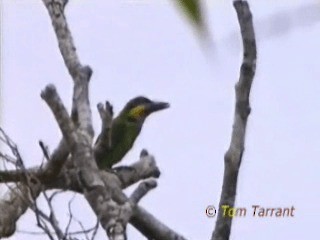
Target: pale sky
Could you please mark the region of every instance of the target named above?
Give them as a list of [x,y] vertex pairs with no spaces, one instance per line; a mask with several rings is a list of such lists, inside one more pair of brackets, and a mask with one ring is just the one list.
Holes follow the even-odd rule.
[[[158,181],[158,187],[147,195],[140,204],[162,221],[189,239],[202,240],[210,238],[216,219],[206,217],[205,210],[208,205],[218,206],[223,174],[223,156],[229,145],[234,109],[234,84],[238,79],[242,53],[238,24],[231,1],[207,1],[207,15],[213,36],[215,48],[210,59],[203,51],[191,27],[169,0],[138,1],[124,0],[118,1],[70,0],[67,9],[68,20],[82,64],[90,64],[94,71],[90,86],[95,131],[99,133],[100,125],[99,117],[95,107],[98,102],[109,100],[117,113],[128,100],[138,95],[144,95],[152,99],[171,102],[171,109],[153,115],[146,122],[141,135],[133,148],[120,164],[128,164],[136,161],[142,148],[148,149],[155,157],[162,174]],[[257,70],[251,93],[252,112],[249,117],[245,150],[240,171],[236,207],[246,207],[250,213],[252,204],[266,207],[295,207],[295,218],[254,218],[249,213],[246,217],[234,219],[231,238],[239,240],[264,239],[310,239],[316,236],[320,214],[319,162],[320,150],[320,99],[320,44],[320,7],[313,18],[307,18],[310,13],[304,7],[316,2],[303,0],[289,1],[261,1],[250,1],[256,29],[258,51]],[[35,166],[41,162],[42,154],[37,141],[42,139],[53,151],[60,138],[59,129],[48,107],[40,98],[40,92],[49,83],[55,84],[61,97],[69,108],[71,103],[72,82],[63,63],[46,9],[40,0],[2,0],[2,121],[1,125],[17,143],[27,166]],[[88,227],[94,225],[95,218],[87,203],[78,195],[73,206],[74,214]],[[72,194],[57,199],[55,203],[61,226],[65,226],[68,218],[66,205]],[[18,221],[18,229],[37,231],[34,217],[30,212]],[[129,239],[142,239],[141,235],[130,226],[128,231]],[[10,239],[30,239],[29,235],[17,234]],[[36,239],[47,239],[44,235],[37,238]]]

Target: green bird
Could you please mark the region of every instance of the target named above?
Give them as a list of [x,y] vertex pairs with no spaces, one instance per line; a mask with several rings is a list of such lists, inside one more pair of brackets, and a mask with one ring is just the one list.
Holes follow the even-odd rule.
[[[109,169],[115,164],[121,161],[123,158],[132,147],[135,141],[139,135],[142,129],[144,123],[147,117],[154,112],[168,108],[169,104],[165,102],[152,101],[145,97],[140,96],[131,100],[126,104],[124,108],[117,117],[113,119],[111,126],[111,144],[109,144],[109,147],[105,147],[102,152],[96,152],[95,156],[99,169]],[[100,136],[96,140],[96,146],[100,140]]]

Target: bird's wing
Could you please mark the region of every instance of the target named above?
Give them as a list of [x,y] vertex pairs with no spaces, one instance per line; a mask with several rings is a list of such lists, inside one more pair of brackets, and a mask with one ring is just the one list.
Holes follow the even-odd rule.
[[110,143],[111,148],[115,148],[121,141],[125,135],[126,126],[125,122],[124,122],[119,119],[115,119],[112,124],[111,133],[111,145]]
[[[125,123],[122,122],[121,119],[115,118],[112,123],[111,129],[106,131],[102,131],[100,135],[97,138],[95,144],[95,146],[102,144],[102,145],[105,151],[108,151],[108,149],[111,149],[118,145],[121,140],[125,134]],[[109,138],[103,135],[110,134],[111,134],[111,138],[109,139]],[[104,142],[102,143],[101,142],[103,138]],[[108,132],[111,131],[111,133]]]
[[121,142],[124,137],[125,133],[125,122],[122,122],[120,118],[119,120],[117,118],[113,120],[111,128],[111,139],[110,137],[111,142],[109,144],[108,137],[104,136],[103,137],[103,132],[99,135],[95,143],[95,156],[98,161],[99,158],[99,161],[97,162],[100,167],[104,168],[107,164],[109,169],[114,162],[116,157],[115,153],[116,154],[119,150],[118,148],[121,144]]

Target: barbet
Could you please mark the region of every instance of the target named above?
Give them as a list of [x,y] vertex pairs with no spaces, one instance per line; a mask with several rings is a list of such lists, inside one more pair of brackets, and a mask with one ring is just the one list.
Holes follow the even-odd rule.
[[[97,163],[99,169],[109,169],[115,164],[121,161],[126,154],[132,147],[135,141],[139,135],[146,119],[151,114],[157,111],[165,109],[169,107],[169,104],[165,102],[160,102],[152,101],[145,97],[140,96],[131,100],[126,104],[124,108],[117,117],[113,119],[111,126],[111,144],[102,152],[96,155]],[[98,145],[100,137],[98,137],[96,143]]]

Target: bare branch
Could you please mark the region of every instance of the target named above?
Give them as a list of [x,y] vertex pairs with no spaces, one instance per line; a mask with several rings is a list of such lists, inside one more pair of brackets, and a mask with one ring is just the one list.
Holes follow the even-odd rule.
[[52,22],[53,27],[58,41],[60,51],[63,58],[66,66],[74,82],[74,88],[73,103],[72,112],[73,118],[79,121],[80,128],[88,133],[92,137],[94,133],[91,121],[91,110],[89,106],[88,89],[88,83],[92,75],[92,69],[88,66],[82,66],[78,57],[72,36],[67,23],[64,11],[65,6],[68,2],[64,0],[42,0],[47,9]]
[[80,226],[82,230],[80,231],[84,233],[86,240],[89,240],[89,238],[86,231],[85,227],[84,227],[82,222],[78,220],[76,220],[79,225]]
[[14,161],[10,156],[1,154],[1,157],[8,161],[8,162],[15,163],[16,167],[22,168],[21,167],[22,163],[22,159],[17,146],[15,142],[10,138],[2,128],[0,128],[0,140],[8,147],[15,158]]
[[157,187],[157,182],[153,179],[148,179],[150,180],[146,180],[139,184],[139,185],[135,191],[134,191],[130,197],[130,200],[135,204],[136,204],[151,190]]
[[73,100],[73,104],[76,109],[78,118],[79,128],[83,133],[88,134],[88,139],[91,145],[94,134],[94,132],[92,124],[92,115],[90,106],[89,95],[89,87],[88,85],[90,77],[91,77],[92,71],[90,67],[86,66],[87,67],[82,67],[82,70],[79,76],[79,78],[75,79],[74,80]]
[[2,158],[5,162],[4,161],[4,165],[6,161],[7,162],[13,165],[16,165],[16,159],[12,157],[7,154],[4,154],[0,152],[0,158]]
[[[27,208],[31,203],[34,196],[38,194],[40,187],[39,182],[35,179],[34,179],[32,174],[26,170],[22,159],[16,144],[10,139],[1,128],[1,140],[8,146],[15,157],[16,167],[20,168],[18,172],[22,173],[18,176],[25,181],[27,185],[18,184],[14,189],[8,185],[6,186],[10,189],[9,194],[9,198],[7,198],[8,195],[4,197],[4,200],[0,200],[0,236],[9,236],[14,233],[15,229],[16,222],[21,215],[25,212]],[[5,176],[6,172],[0,172],[0,182]]]
[[68,223],[65,229],[64,236],[68,236],[69,232],[69,229],[71,225],[73,219],[73,215],[71,207],[71,205],[75,197],[75,193],[69,201],[68,204],[69,218]]
[[113,117],[113,108],[111,104],[107,101],[105,104],[105,106],[101,103],[100,102],[97,106],[100,116],[102,123],[101,133],[98,137],[95,144],[95,159],[102,159],[107,149],[111,148],[112,144],[111,139],[111,128]]
[[[121,182],[117,175],[107,172],[103,172],[98,169],[94,159],[94,155],[92,147],[93,131],[89,98],[89,83],[92,73],[91,67],[86,66],[82,66],[77,55],[71,34],[67,24],[64,9],[67,1],[63,0],[42,0],[48,11],[58,40],[59,46],[62,56],[74,83],[72,112],[70,118],[53,85],[48,85],[41,95],[53,112],[64,137],[59,146],[50,158],[50,160],[43,171],[38,171],[33,176],[33,172],[25,169],[22,162],[22,172],[27,179],[27,185],[22,185],[21,192],[21,196],[26,190],[26,196],[32,195],[31,203],[20,196],[16,202],[12,194],[10,197],[10,204],[15,204],[18,208],[25,200],[26,204],[21,207],[19,212],[15,211],[11,209],[7,212],[3,211],[3,207],[7,207],[8,203],[0,202],[1,219],[0,228],[0,235],[3,236],[14,231],[16,221],[25,211],[28,206],[36,207],[36,199],[40,193],[53,183],[57,175],[65,177],[71,183],[65,182],[63,189],[76,185],[83,194],[97,216],[102,226],[110,239],[126,239],[126,226],[135,208],[135,204],[154,184],[140,185],[139,191],[133,195],[131,202],[122,191],[122,187],[134,182],[138,179],[137,174],[133,177],[123,177]],[[49,228],[46,223],[50,223],[59,238],[63,237],[63,233],[58,227],[57,220],[53,213],[52,205],[49,205],[51,212],[50,216],[47,216],[37,208],[37,220],[39,225],[43,227],[49,237],[52,238]],[[158,226],[150,225],[154,230],[149,231],[147,226],[142,226],[154,239],[159,235],[152,235],[154,233],[158,233],[159,227],[165,231],[169,230],[159,222],[153,221]],[[153,172],[149,171],[148,174],[155,174],[156,165],[149,160],[140,162],[139,166],[144,169],[144,178],[147,174],[146,168],[153,168]],[[70,152],[71,154],[70,161],[75,165],[74,169],[63,169],[63,165],[67,159]],[[9,213],[13,222],[9,230],[5,229],[9,224],[2,219],[8,220]],[[33,179],[37,182],[36,187],[29,186]],[[11,177],[15,175],[18,176],[19,172],[11,172]],[[172,230],[169,236],[177,236]],[[22,158],[14,154],[19,161]],[[122,170],[118,168],[117,172],[120,174]],[[51,204],[50,198],[47,198],[49,204]],[[50,178],[45,178],[47,173]],[[140,215],[140,217],[151,218]],[[57,163],[58,166],[53,166]]]
[[149,239],[162,240],[162,239],[171,240],[185,240],[187,239],[178,234],[174,231],[158,220],[151,214],[144,209],[144,208],[137,206],[134,211],[132,218],[130,219],[130,223],[145,236]]
[[50,161],[50,157],[48,145],[47,147],[43,142],[44,141],[39,141],[39,145],[43,153],[46,160],[49,161]]
[[[109,175],[103,182],[118,182],[119,186],[126,187],[138,181],[149,177],[154,176],[158,177],[160,173],[157,167],[153,156],[148,154],[147,150],[143,150],[141,153],[140,160],[129,167],[121,167],[116,169],[117,175],[111,174],[105,173],[105,171],[101,171],[104,173],[101,176]],[[79,173],[75,170],[69,169],[71,170],[63,170],[59,176],[64,176],[60,182],[55,177],[53,182],[57,184],[61,183],[60,187],[63,187],[69,189],[76,188],[72,190],[82,191],[82,187],[78,185],[78,179],[77,174]],[[22,178],[25,176],[25,172],[21,170],[15,170],[17,171],[12,171],[6,174],[12,174],[12,177]],[[30,175],[34,175],[35,178],[43,176],[37,173],[36,169],[28,169]],[[123,210],[119,211],[129,213],[125,215],[125,219],[129,219],[130,217],[130,210]],[[53,154],[49,163],[56,159],[54,158],[61,155],[59,154]],[[118,175],[121,181],[115,180],[110,179],[110,174],[116,179]],[[51,185],[51,188],[59,188],[59,186],[55,185]],[[151,228],[156,228],[160,226],[154,226],[150,225]],[[137,216],[136,219],[138,219],[145,216]],[[68,185],[68,182],[73,184],[73,186]],[[51,181],[49,181],[42,181],[47,183]],[[124,208],[130,208],[130,205]],[[140,199],[142,196],[138,198],[135,199]],[[66,174],[65,171],[69,171]],[[46,189],[46,185],[43,187]],[[42,177],[45,178],[45,176]]]
[[[8,179],[2,178],[3,182],[14,181],[14,182],[23,180],[24,184],[20,184],[16,187],[11,189],[0,203],[0,237],[7,237],[11,236],[14,232],[16,227],[16,221],[23,215],[32,202],[25,198],[31,194],[35,200],[41,191],[41,186],[36,179],[40,179],[42,184],[44,184],[47,182],[53,181],[54,177],[58,174],[69,153],[68,147],[63,139],[57,148],[54,152],[51,157],[51,161],[48,162],[42,172],[35,169],[28,169],[26,174],[26,170],[20,170],[12,171],[7,174]],[[27,180],[26,175],[35,177],[27,181]],[[34,179],[35,181],[31,180]]]
[[[17,187],[11,189],[0,203],[0,237],[9,237],[14,233],[16,226],[15,227],[16,222],[25,212],[32,202],[26,197],[32,196],[35,200],[41,191],[41,184],[39,184],[39,178],[43,184],[44,183],[52,181],[55,176],[59,173],[64,162],[68,155],[68,147],[65,143],[65,141],[62,141],[51,157],[51,162],[50,160],[42,172],[38,169],[20,169],[15,171],[3,172],[0,173],[0,182],[19,181],[25,184],[18,184]],[[10,144],[12,147],[17,145],[15,145],[12,140]],[[3,139],[9,139],[7,136]],[[14,151],[18,151],[16,148]]]
[[46,179],[50,180],[52,179],[60,173],[60,171],[67,159],[69,154],[69,148],[65,140],[66,139],[62,139],[59,144],[58,146],[50,157],[50,159],[44,168],[43,173],[46,177]]
[[91,237],[91,240],[94,240],[96,236],[97,232],[99,228],[99,219],[97,219],[97,222],[94,228],[94,230]]
[[65,17],[64,10],[67,1],[61,0],[42,0],[47,9],[51,19],[53,27],[55,31],[59,46],[60,51],[66,66],[69,72],[73,79],[77,79],[79,72],[80,67],[81,69],[81,64],[77,54],[75,45]]
[[[76,235],[80,235],[87,234],[91,232],[96,231],[96,230],[99,225],[99,221],[97,221],[97,223],[93,227],[86,229],[83,226],[82,230],[69,232],[68,235],[71,236]],[[42,231],[30,231],[18,229],[15,231],[22,234],[37,235],[45,235],[46,233]],[[51,231],[53,232],[49,232],[53,235],[55,235],[55,232]],[[88,240],[90,239],[88,238],[87,238]]]
[[230,146],[224,157],[225,165],[222,191],[219,206],[218,217],[216,223],[215,229],[212,235],[212,240],[224,240],[229,239],[232,221],[232,217],[224,216],[220,206],[226,205],[232,207],[233,207],[235,202],[238,174],[244,150],[245,137],[247,121],[250,111],[249,97],[252,83],[256,67],[256,57],[257,53],[254,30],[252,20],[252,15],[247,1],[237,0],[233,3],[236,10],[240,26],[244,50],[239,81],[235,87],[236,100],[233,129],[232,133]]
[[140,160],[137,162],[128,167],[121,167],[114,168],[114,169],[122,183],[122,188],[125,188],[139,181],[147,178],[152,177],[158,178],[160,176],[160,172],[157,166],[155,161],[154,156],[150,155],[149,154],[146,150],[142,150],[140,156]]
[[[5,137],[7,145],[10,149],[13,154],[16,158],[16,167],[20,169],[17,169],[22,173],[21,178],[27,183],[29,190],[30,195],[27,196],[31,198],[31,201],[34,195],[33,189],[34,191],[35,186],[40,186],[38,179],[33,176],[26,168],[24,164],[23,160],[17,146],[13,140],[12,140],[2,131]],[[0,172],[0,182],[2,178],[1,173]]]
[[[81,192],[81,187],[78,181],[78,172],[73,165],[69,169],[69,166],[65,166],[60,172],[57,176],[51,176],[49,170],[53,170],[48,167],[55,159],[56,155],[52,154],[53,158],[48,162],[44,169],[34,168],[27,169],[28,175],[34,176],[34,178],[39,180],[43,185],[45,189],[57,189],[70,190],[78,192]],[[160,172],[157,166],[153,155],[142,155],[138,161],[129,166],[120,166],[113,169],[117,177],[117,181],[119,185],[123,189],[128,187],[142,180],[152,177],[157,178],[160,176]],[[19,182],[26,183],[25,172],[21,170],[6,170],[4,171],[0,171],[0,183]],[[106,171],[101,170],[102,175],[104,175]],[[142,152],[146,152],[144,149]]]
[[42,211],[38,206],[36,200],[37,196],[33,197],[30,202],[31,202],[30,208],[34,211],[36,218],[37,222],[37,226],[42,229],[47,236],[51,239],[54,239],[54,235],[51,231],[49,226],[51,226],[59,240],[65,240],[66,238],[59,226],[58,220],[57,219],[52,205],[52,201],[55,196],[59,193],[61,193],[61,191],[54,192],[49,198],[45,191],[42,191],[43,194],[47,202],[47,204],[49,208],[50,214],[49,216]]
[[43,194],[46,200],[49,207],[50,212],[49,221],[52,227],[57,235],[59,239],[63,240],[66,237],[61,229],[60,229],[58,221],[55,215],[54,208],[53,210],[52,202],[53,198],[58,194],[55,193],[51,195],[53,196],[49,197],[48,196],[44,190]]
[[26,183],[27,181],[26,177],[25,176],[25,172],[21,170],[6,170],[4,171],[0,171],[0,183],[18,182],[22,182]]
[[6,196],[3,197],[3,199],[0,199],[0,237],[8,237],[12,235],[15,231],[16,227],[16,222],[19,218],[22,214],[23,215],[26,210],[29,206],[30,202],[25,200],[25,196],[28,196],[29,192],[29,188],[25,185],[23,185],[18,187],[12,188],[12,190],[8,192]]
[[43,230],[49,238],[50,240],[54,240],[53,234],[51,232],[48,225],[47,226],[46,221],[49,222],[50,222],[50,218],[42,211],[39,209],[36,202],[34,202],[34,204],[30,207],[35,213],[37,224],[37,226]]
[[[130,221],[137,229],[151,239],[185,239],[176,233],[158,220],[144,209],[140,211],[140,207],[137,207],[139,211],[133,210],[133,216]],[[143,169],[142,165],[143,166],[147,166],[141,162],[145,161],[149,161],[151,158],[153,162],[154,160],[151,155],[144,155],[147,151],[143,151],[142,157],[140,161],[130,166],[132,170],[128,172],[127,168],[121,168],[118,170],[116,175],[108,173],[105,173],[105,171],[101,171],[105,174],[102,174],[105,183],[117,182],[117,174],[118,175],[129,176],[131,172],[135,177],[131,178],[130,176],[123,178],[126,179],[133,179],[140,174],[138,169]],[[77,186],[77,184],[73,185],[74,182],[69,186],[71,190],[78,191],[82,192],[82,188]],[[51,188],[60,187],[52,185]],[[114,179],[110,178],[110,175],[113,175]],[[59,181],[54,183],[60,185]],[[73,174],[69,173],[69,177]],[[64,179],[62,182],[66,182]],[[143,179],[143,177],[139,179]],[[158,238],[156,237],[161,236]]]
[[95,238],[97,231],[99,227],[99,220],[98,218],[96,223],[93,227],[89,228],[86,228],[88,229],[84,228],[84,227],[81,222],[79,222],[82,226],[82,230],[78,231],[74,231],[69,233],[70,236],[75,235],[81,235],[79,234],[83,235],[83,234],[85,235],[87,240],[89,240],[88,233],[93,232],[92,234],[92,238],[91,239],[93,240]]
[[42,91],[41,96],[46,102],[50,108],[53,113],[62,133],[70,148],[74,147],[76,142],[75,135],[75,127],[68,114],[68,113],[59,96],[54,85],[49,85]]
[[[36,198],[40,194],[41,190],[41,185],[37,184],[33,184],[32,186],[28,186],[26,181],[26,184],[19,184],[18,187],[13,188],[8,192],[4,198],[0,200],[0,237],[8,237],[12,235],[15,231],[16,227],[16,221],[23,215],[30,205],[31,202],[24,196],[30,196],[30,187],[33,197]],[[40,179],[43,184],[47,182],[53,181],[55,176],[60,172],[60,170],[68,156],[69,152],[68,147],[64,140],[62,140],[57,148],[52,155],[49,161],[43,171],[36,175],[36,171],[32,172],[29,168],[28,173],[29,176],[35,176],[36,179]],[[12,172],[13,175],[9,177],[15,178],[14,181],[20,179],[26,180],[24,171],[18,170],[17,169],[16,173]]]
[[[129,182],[133,183],[145,178],[152,176],[152,172],[157,168],[154,159],[152,155],[146,155],[146,151],[143,151],[142,156],[138,162],[130,166],[131,171],[128,171],[128,168],[121,168],[117,170],[117,175],[105,173],[105,171],[101,171],[104,178],[104,182],[116,182],[118,181],[121,186],[120,180],[116,180],[118,175],[122,176],[122,179],[133,179],[136,181],[130,181],[122,185],[122,187],[130,186]],[[140,211],[133,211],[134,216],[132,221],[132,223],[140,232],[149,234],[146,236],[153,236],[154,240],[158,236],[172,236],[171,240],[176,236],[180,236],[172,230],[171,230],[162,223],[158,221],[155,217],[150,214],[146,210]],[[78,181],[78,174],[77,170],[72,169],[61,171],[60,176],[47,185],[43,185],[44,189],[48,189],[57,188],[67,189],[75,191],[82,193],[82,187]],[[9,212],[15,216],[20,217],[19,213],[15,213],[12,211]],[[169,234],[159,233],[163,231],[167,232]],[[110,179],[110,175],[112,175],[113,179]],[[24,203],[19,197],[18,199],[23,203]],[[147,166],[150,167],[149,171]],[[134,176],[130,176],[131,173]],[[17,205],[20,203],[17,201]]]

